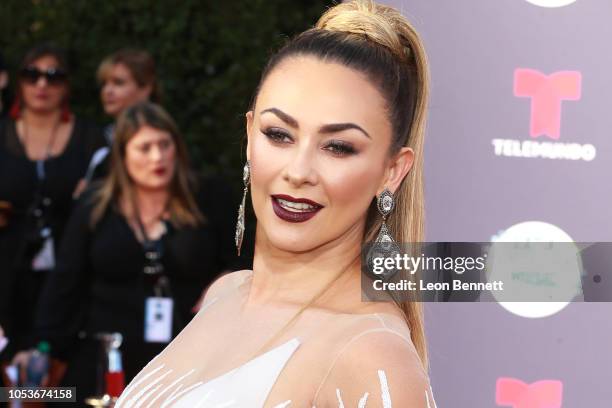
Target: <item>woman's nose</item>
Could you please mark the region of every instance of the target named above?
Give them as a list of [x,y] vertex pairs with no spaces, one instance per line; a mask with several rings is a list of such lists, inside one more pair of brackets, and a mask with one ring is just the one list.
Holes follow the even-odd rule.
[[162,149],[158,146],[153,146],[150,151],[150,159],[154,161],[158,161],[162,159],[163,155]]
[[318,181],[316,166],[314,147],[305,144],[296,148],[294,154],[288,162],[283,175],[284,179],[294,186],[298,187],[303,184],[308,184],[315,185]]
[[39,87],[44,87],[48,85],[48,83],[46,77],[43,75],[42,75],[37,79],[36,84],[36,86]]

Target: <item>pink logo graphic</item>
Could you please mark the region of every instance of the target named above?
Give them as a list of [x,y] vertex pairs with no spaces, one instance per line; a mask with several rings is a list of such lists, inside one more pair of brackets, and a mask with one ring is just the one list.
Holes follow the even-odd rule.
[[531,69],[517,68],[514,73],[514,96],[531,98],[530,136],[535,139],[542,134],[552,139],[559,139],[561,123],[561,102],[565,100],[578,101],[581,97],[581,73],[577,71],[558,71],[547,76],[538,71]]
[[543,380],[535,382],[531,384],[527,384],[517,379],[501,377],[497,380],[496,387],[496,404],[500,406],[505,406],[513,408],[561,408],[562,402],[562,391],[563,385],[561,381],[553,380]]

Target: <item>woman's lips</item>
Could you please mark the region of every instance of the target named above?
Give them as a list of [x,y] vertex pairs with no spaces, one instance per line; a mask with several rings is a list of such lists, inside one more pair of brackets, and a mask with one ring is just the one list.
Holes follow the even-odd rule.
[[166,169],[164,168],[157,168],[159,169],[155,169],[154,172],[156,175],[161,176],[165,175],[166,171]]
[[285,195],[272,195],[272,204],[275,214],[284,221],[297,223],[306,221],[314,217],[323,206],[311,200],[300,198],[295,198]]
[[108,97],[102,99],[102,103],[104,106],[108,106],[111,107],[118,104],[117,100],[116,100],[113,98],[108,98]]

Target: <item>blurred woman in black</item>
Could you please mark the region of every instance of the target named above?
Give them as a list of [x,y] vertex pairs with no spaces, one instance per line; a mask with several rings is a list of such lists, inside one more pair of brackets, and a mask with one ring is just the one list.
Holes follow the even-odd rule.
[[92,170],[79,185],[76,192],[78,196],[93,180],[105,177],[109,170],[109,156],[117,119],[124,110],[137,103],[150,100],[156,103],[160,103],[161,95],[160,85],[157,78],[155,62],[149,52],[139,49],[123,48],[107,56],[100,64],[97,71],[97,77],[100,87],[100,99],[105,113],[113,119],[111,123],[105,126],[103,131],[107,144],[107,149],[100,150],[92,162]]
[[73,204],[72,196],[78,181],[85,173],[93,152],[105,143],[99,130],[72,114],[69,108],[69,71],[63,52],[51,45],[41,45],[31,49],[25,56],[18,71],[16,99],[10,111],[10,117],[0,121],[0,323],[11,343],[0,359],[7,360],[14,351],[27,344],[40,291],[55,263],[57,244],[61,238]]
[[[58,258],[58,266],[45,290],[36,322],[38,340],[50,341],[52,354],[69,361],[68,370],[63,382],[65,386],[77,386],[78,400],[102,391],[96,388],[96,365],[100,349],[94,335],[104,332],[119,332],[123,335],[122,355],[127,382],[178,333],[193,318],[194,306],[203,288],[223,271],[231,268],[234,257],[233,235],[235,210],[227,188],[222,184],[208,180],[201,181],[196,185],[190,175],[186,147],[173,121],[163,109],[148,101],[127,108],[119,118],[112,147],[110,175],[99,185],[95,184],[84,193],[68,225]],[[146,304],[154,297],[170,300],[174,304],[156,328],[145,328]]]

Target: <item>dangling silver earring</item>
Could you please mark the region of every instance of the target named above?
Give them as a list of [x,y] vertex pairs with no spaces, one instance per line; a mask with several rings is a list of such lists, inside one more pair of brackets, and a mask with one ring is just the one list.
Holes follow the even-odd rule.
[[374,263],[376,258],[393,258],[400,253],[400,249],[398,245],[391,235],[386,223],[386,219],[394,208],[395,204],[393,195],[386,187],[377,198],[377,208],[382,217],[382,223],[378,234],[375,240],[369,247],[366,260],[369,271],[380,277],[389,278],[397,272],[396,268],[386,269],[384,271],[372,272],[379,268],[374,268]]
[[236,227],[235,236],[235,240],[237,251],[238,256],[240,256],[241,247],[242,245],[245,228],[245,205],[246,197],[250,180],[250,162],[247,160],[244,166],[243,171],[243,178],[244,188],[242,200],[238,212],[238,217]]
[[382,217],[382,224],[378,235],[375,242],[382,245],[384,249],[390,248],[395,242],[388,229],[386,222],[387,217],[391,212],[394,208],[395,204],[393,195],[386,187],[377,198],[377,206],[378,210]]

